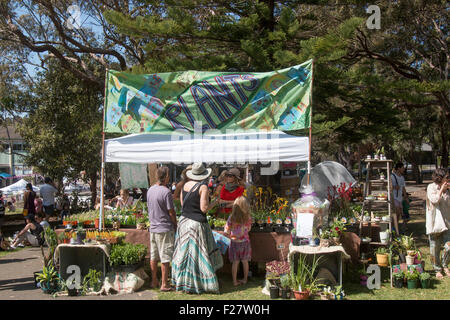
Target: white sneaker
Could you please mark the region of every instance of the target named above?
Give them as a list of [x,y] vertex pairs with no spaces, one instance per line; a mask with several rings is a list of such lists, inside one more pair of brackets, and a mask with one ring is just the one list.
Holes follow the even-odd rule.
[[16,246],[23,248],[26,246],[23,244],[19,244]]
[[15,250],[17,247],[13,245],[12,245],[9,247],[13,250]]

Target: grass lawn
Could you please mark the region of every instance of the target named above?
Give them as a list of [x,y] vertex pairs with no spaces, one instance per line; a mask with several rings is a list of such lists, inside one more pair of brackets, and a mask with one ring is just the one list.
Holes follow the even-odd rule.
[[[353,266],[349,265],[343,277],[343,287],[348,300],[433,300],[437,299],[442,300],[450,300],[450,277],[446,277],[442,280],[437,280],[432,272],[429,253],[428,240],[425,234],[425,220],[423,211],[413,211],[411,214],[411,220],[408,225],[408,234],[412,233],[416,240],[416,244],[426,262],[424,269],[432,274],[432,285],[430,289],[424,289],[390,288],[389,268],[381,268],[381,274],[382,284],[380,290],[370,290],[360,285],[358,270],[361,266]],[[221,274],[219,276],[220,294],[204,294],[200,295],[177,292],[161,292],[155,289],[151,289],[157,294],[157,300],[267,300],[271,298],[261,293],[264,283],[264,278],[251,278],[247,284],[242,286],[234,287],[230,275]]]
[[24,248],[19,247],[13,250],[7,251],[0,251],[0,258],[5,256],[11,253],[16,252],[17,252],[23,249]]

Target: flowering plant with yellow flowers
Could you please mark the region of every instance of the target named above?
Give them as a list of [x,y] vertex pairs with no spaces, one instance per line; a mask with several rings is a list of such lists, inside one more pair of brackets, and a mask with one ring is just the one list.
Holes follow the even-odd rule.
[[251,212],[255,222],[261,221],[265,223],[275,223],[279,218],[282,222],[290,215],[289,204],[288,200],[277,195],[273,193],[271,187],[264,188],[260,187],[256,187],[252,186],[251,192],[253,196],[249,200],[250,202]]

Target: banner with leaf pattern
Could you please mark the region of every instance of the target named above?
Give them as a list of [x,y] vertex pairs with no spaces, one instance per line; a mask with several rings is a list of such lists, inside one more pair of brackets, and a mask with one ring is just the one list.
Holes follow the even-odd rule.
[[272,72],[250,72],[246,73],[189,71],[151,74],[134,74],[109,70],[107,76],[105,123],[105,132],[128,133],[169,133],[178,129],[184,129],[193,132],[196,122],[201,124],[202,132],[212,129],[225,133],[227,129],[238,130],[256,129],[269,131],[273,130],[290,131],[310,127],[312,78],[312,59],[303,64]]

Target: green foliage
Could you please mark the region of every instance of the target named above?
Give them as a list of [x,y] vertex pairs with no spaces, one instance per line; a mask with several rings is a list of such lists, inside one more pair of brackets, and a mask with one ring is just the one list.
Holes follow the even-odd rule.
[[406,272],[406,279],[409,280],[418,280],[420,276],[419,277],[419,273],[415,268],[414,270],[410,270]]
[[383,247],[378,247],[375,251],[376,254],[382,255],[389,254],[389,250],[387,248]]
[[432,277],[431,276],[430,274],[426,272],[422,272],[419,277],[420,277],[421,282],[422,281],[428,280]]
[[85,294],[90,291],[99,292],[102,287],[102,279],[103,275],[101,271],[98,271],[94,269],[89,269],[88,273],[83,279],[82,289],[82,293]]
[[59,276],[53,265],[49,265],[51,266],[44,266],[42,272],[38,273],[37,275],[37,279],[41,284],[44,283],[51,283],[57,281]]
[[315,279],[314,275],[321,257],[318,258],[314,255],[311,265],[308,264],[307,259],[307,255],[299,254],[297,265],[297,273],[294,272],[294,262],[292,258],[290,264],[290,286],[292,290],[298,291],[302,291],[316,287],[319,279]]
[[142,261],[147,253],[147,247],[142,244],[136,244],[136,245],[129,243],[121,244],[112,245],[111,249],[110,258],[110,265],[112,266],[131,265],[136,264]]
[[21,135],[30,147],[24,160],[27,165],[35,167],[41,174],[51,176],[56,181],[62,181],[63,176],[72,179],[79,178],[79,171],[87,171],[87,177],[92,178],[100,168],[101,133],[102,123],[102,113],[99,107],[101,103],[101,92],[86,85],[76,78],[62,69],[56,62],[49,62],[48,70],[39,74],[36,80],[36,86],[33,91],[34,95],[35,111],[29,113],[18,128]]
[[393,273],[393,278],[398,280],[402,279],[402,281],[405,277],[405,273],[402,271],[398,272]]

